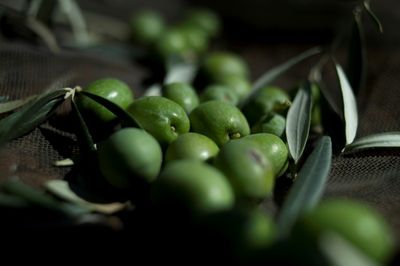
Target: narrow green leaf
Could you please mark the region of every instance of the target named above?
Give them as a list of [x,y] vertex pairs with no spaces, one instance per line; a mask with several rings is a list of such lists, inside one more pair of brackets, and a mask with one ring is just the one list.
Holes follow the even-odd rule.
[[367,12],[375,23],[380,33],[383,33],[383,27],[379,19],[372,10],[370,6],[370,0],[363,0],[364,8],[365,8]]
[[360,13],[356,12],[354,15],[354,20],[350,38],[349,40],[347,70],[349,81],[352,87],[355,94],[357,94],[362,87],[364,83],[366,75],[367,65],[366,51],[364,33]]
[[86,96],[90,98],[100,104],[106,108],[119,118],[124,126],[137,127],[138,127],[138,124],[132,116],[125,110],[116,104],[103,97],[97,95],[83,90],[76,92],[78,93]]
[[400,132],[384,132],[386,133],[382,133],[370,135],[359,139],[357,139],[352,143],[346,146],[344,150],[345,155],[346,154],[356,152],[362,150],[376,148],[400,148]]
[[318,242],[320,248],[322,252],[327,258],[330,262],[332,266],[349,266],[347,265],[356,266],[377,266],[381,265],[372,260],[346,240],[339,235],[335,233],[331,232],[323,233]]
[[256,95],[259,90],[269,84],[274,80],[287,71],[292,67],[304,60],[323,51],[320,47],[314,47],[298,55],[279,65],[269,70],[259,77],[253,84],[251,93],[240,103],[240,107],[242,107],[255,95]]
[[180,82],[191,83],[193,80],[197,72],[198,67],[195,63],[182,60],[174,59],[176,58],[171,58],[167,63],[167,73],[164,79],[164,84],[167,84],[175,82]]
[[67,182],[63,180],[50,180],[44,184],[44,187],[50,192],[62,199],[74,204],[76,204],[88,210],[106,214],[111,214],[121,210],[127,207],[127,203],[116,202],[108,203],[94,203],[87,201],[79,196],[72,190]]
[[300,171],[296,180],[292,186],[279,214],[278,219],[278,228],[282,237],[287,236],[296,220],[302,215],[317,205],[322,195],[329,173],[331,167],[332,153],[331,139],[327,136],[323,136],[317,143],[315,148],[305,162],[301,170]]
[[37,98],[16,112],[8,116],[0,121],[0,146],[9,141],[16,138],[21,136],[29,132],[49,118],[53,113],[58,106],[64,101],[64,97],[67,92],[63,89],[57,90],[45,93]]
[[306,82],[298,91],[290,108],[289,109],[286,120],[286,136],[290,153],[296,164],[301,156],[304,150],[308,137],[310,128],[311,118],[312,100],[311,94],[310,83]]
[[13,195],[6,194],[4,193],[0,193],[0,208],[4,207],[7,208],[25,208],[29,206],[29,205],[25,200],[20,198],[20,197]]
[[342,94],[344,112],[345,128],[346,146],[354,141],[357,132],[358,122],[358,115],[356,99],[354,95],[350,84],[341,66],[337,63],[335,63],[337,73],[339,81]]
[[79,126],[80,131],[78,135],[79,139],[80,146],[87,151],[95,151],[96,149],[94,142],[86,123],[83,117],[80,112],[78,107],[76,104],[74,99],[73,98],[71,102],[72,106],[72,109],[79,123],[80,128]]
[[59,212],[71,217],[76,217],[89,212],[88,210],[79,206],[61,202],[56,200],[42,191],[29,186],[20,181],[16,180],[8,180],[2,184],[2,189],[12,195],[18,196],[18,197],[32,205],[54,211]]
[[0,114],[6,113],[14,110],[23,106],[31,101],[35,98],[37,97],[37,95],[33,95],[24,99],[20,99],[12,101],[1,102],[0,105]]

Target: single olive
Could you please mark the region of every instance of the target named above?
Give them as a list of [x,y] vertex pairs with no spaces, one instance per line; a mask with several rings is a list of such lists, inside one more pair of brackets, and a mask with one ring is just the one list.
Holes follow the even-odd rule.
[[127,110],[135,119],[138,122],[139,126],[151,134],[163,145],[167,145],[173,141],[181,134],[188,132],[190,127],[190,122],[184,109],[177,103],[171,100],[161,96],[146,96],[136,100],[129,106]]
[[251,143],[256,145],[263,153],[266,157],[271,163],[274,169],[274,176],[280,176],[286,169],[288,165],[288,159],[289,154],[288,149],[286,145],[281,138],[273,134],[265,133],[259,133],[255,134],[251,134],[242,138],[239,141],[247,143]]
[[221,81],[228,76],[238,76],[243,78],[247,78],[249,70],[247,65],[244,60],[237,55],[233,53],[224,51],[215,51],[207,55],[202,63],[200,71],[209,81],[213,82],[217,82]]
[[253,133],[268,133],[273,134],[279,137],[282,137],[285,131],[286,123],[286,118],[283,116],[279,114],[275,113],[270,113],[261,118],[251,129],[252,134]]
[[381,214],[366,204],[361,202],[349,199],[332,198],[325,200],[318,206],[305,216],[299,223],[300,228],[308,230],[309,234],[314,237],[319,237],[323,234],[329,232],[335,233],[367,255],[378,262],[383,263],[387,262],[394,250],[394,243],[393,232]]
[[[132,91],[128,85],[124,82],[120,80],[112,78],[106,78],[97,80],[89,84],[84,90],[102,97],[120,106],[121,108],[126,109],[134,100],[134,95]],[[93,119],[100,123],[108,123],[116,119],[115,115],[105,107],[84,95],[80,95],[76,100],[78,107],[83,114],[87,116],[89,120]]]
[[230,184],[224,175],[217,169],[203,162],[196,160],[178,160],[167,163],[161,172],[159,177],[153,186],[152,197],[155,204],[159,206],[165,206],[171,211],[183,212],[195,216],[200,216],[232,208],[235,200],[233,191]]
[[246,142],[238,140],[232,140],[225,144],[221,149],[214,161],[214,165],[223,172],[231,183],[237,197],[241,199],[250,200],[261,200],[268,196],[272,195],[273,189],[275,182],[273,163],[269,160],[255,142]]
[[190,51],[187,40],[183,32],[178,29],[171,28],[164,31],[155,43],[155,49],[157,54],[165,60],[171,57],[186,57]]
[[100,170],[103,175],[110,184],[118,188],[130,188],[140,181],[146,183],[150,183],[154,181],[159,173],[161,167],[162,157],[162,153],[161,148],[155,138],[142,129],[132,128],[124,128],[114,133],[106,140],[98,145],[98,155]]
[[230,75],[226,76],[222,76],[217,82],[228,87],[234,91],[238,96],[240,101],[244,100],[249,94],[251,91],[251,84],[249,80],[248,79],[238,75]]
[[250,124],[252,126],[260,120],[263,116],[272,112],[283,113],[287,110],[291,103],[290,96],[281,88],[273,86],[266,86],[258,91],[242,109],[243,112]]
[[131,27],[134,40],[139,43],[145,45],[149,45],[155,42],[160,36],[164,30],[165,24],[163,18],[156,12],[152,10],[142,10],[135,14],[132,18],[130,22]]
[[177,103],[181,106],[182,106],[186,113],[189,114],[193,109],[199,105],[199,99],[197,93],[193,87],[190,84],[182,82],[172,82],[174,83],[170,83],[163,86],[162,93],[163,96]]
[[166,150],[165,159],[166,162],[174,160],[187,159],[193,159],[203,161],[207,161],[214,157],[218,154],[219,150],[218,146],[216,145],[214,141],[204,135],[192,132],[190,132],[183,134],[179,135],[176,140],[171,143]]
[[216,13],[209,9],[203,8],[197,8],[189,11],[186,17],[185,22],[192,25],[192,26],[197,28],[202,31],[209,36],[212,37],[216,36],[220,31],[221,29],[221,23],[220,19]]
[[189,116],[191,127],[191,131],[206,135],[214,141],[220,147],[231,139],[237,139],[248,135],[250,132],[249,126],[244,116],[238,108],[226,102],[217,100],[213,100],[202,103],[191,112]]
[[201,102],[204,102],[213,100],[217,100],[224,101],[233,105],[237,105],[239,101],[239,98],[235,91],[224,85],[216,84],[211,84],[205,88],[200,97]]

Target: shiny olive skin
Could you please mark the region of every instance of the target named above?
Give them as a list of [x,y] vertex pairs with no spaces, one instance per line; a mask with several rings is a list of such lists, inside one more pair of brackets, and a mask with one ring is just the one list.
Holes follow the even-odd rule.
[[254,134],[255,133],[268,133],[273,134],[279,137],[283,137],[285,132],[286,124],[286,118],[283,116],[279,114],[275,113],[270,114],[263,117],[251,128],[251,132]]
[[161,172],[159,177],[152,188],[152,198],[155,205],[167,207],[171,211],[183,212],[196,217],[202,216],[216,212],[229,209],[233,207],[235,200],[234,194],[231,185],[223,174],[217,169],[201,161],[187,159],[189,160],[179,160],[168,162]]
[[158,175],[161,168],[162,156],[161,148],[156,139],[142,129],[132,128],[124,128],[114,133],[106,140],[98,145],[98,155],[100,171],[109,183],[115,187],[124,189],[131,188],[138,180],[148,184],[154,181]]
[[185,111],[179,104],[171,100],[161,96],[146,96],[136,100],[129,106],[127,110],[135,119],[141,128],[145,130],[155,137],[162,145],[167,145],[176,139],[178,135],[188,132],[190,127],[190,123]]
[[[106,78],[97,80],[89,84],[84,90],[102,97],[120,106],[121,108],[126,109],[134,100],[134,93],[126,83],[120,80],[112,78]],[[93,100],[84,95],[80,95],[76,100],[78,107],[82,113],[87,115],[90,119],[94,119],[100,123],[108,123],[116,119],[115,115],[105,107],[99,104]]]
[[283,113],[287,110],[291,103],[290,97],[282,88],[274,86],[267,86],[260,89],[250,100],[242,109],[244,114],[248,120],[250,125],[252,126],[259,121],[262,117],[271,113],[272,112],[279,113]]
[[199,98],[196,91],[195,90],[190,84],[182,82],[175,82],[164,85],[162,89],[162,95],[167,98],[177,103],[181,106],[182,106],[186,113],[189,114],[193,109],[199,105]]
[[254,142],[244,142],[240,140],[231,140],[223,146],[214,161],[214,165],[223,172],[231,183],[237,197],[241,199],[255,201],[261,200],[273,194],[272,193],[275,182],[274,169],[272,164],[268,158],[263,153]]
[[166,162],[174,160],[189,159],[204,161],[207,161],[213,158],[218,154],[219,150],[218,146],[209,138],[201,134],[191,132],[179,135],[176,140],[171,143],[168,147],[165,154],[165,160]]
[[217,100],[211,100],[203,103],[193,110],[189,116],[191,125],[191,131],[206,135],[214,141],[220,147],[231,139],[237,139],[247,135],[250,133],[250,128],[244,116],[238,108],[226,102]]
[[282,174],[286,170],[288,162],[289,156],[289,152],[287,147],[283,140],[277,136],[273,134],[267,133],[257,133],[255,134],[251,134],[242,138],[239,141],[247,143],[251,143],[256,145],[263,153],[270,162],[271,162],[274,169],[274,176],[278,176]]

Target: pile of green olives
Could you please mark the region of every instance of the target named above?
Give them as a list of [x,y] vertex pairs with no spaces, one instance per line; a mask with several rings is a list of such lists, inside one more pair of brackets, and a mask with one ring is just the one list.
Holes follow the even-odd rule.
[[[273,216],[260,208],[260,203],[273,197],[276,181],[288,171],[289,154],[285,137],[286,113],[293,99],[287,91],[277,86],[265,86],[249,99],[251,88],[248,64],[238,55],[228,51],[207,51],[210,38],[215,37],[221,29],[221,22],[215,14],[208,10],[198,9],[189,12],[182,23],[168,28],[161,16],[152,11],[144,11],[135,15],[131,22],[133,36],[136,42],[155,50],[162,60],[176,54],[182,55],[193,53],[199,56],[199,75],[204,81],[204,86],[200,88],[186,81],[163,84],[160,96],[142,96],[134,98],[133,90],[123,81],[112,78],[96,80],[83,89],[107,99],[125,110],[137,123],[136,127],[115,127],[111,134],[96,143],[99,171],[109,186],[122,191],[134,191],[138,184],[148,186],[150,205],[157,210],[163,210],[186,221],[196,222],[222,245],[232,253],[233,258],[247,262],[253,258],[262,258],[278,242],[278,232]],[[291,236],[288,253],[304,240],[308,243],[318,243],[320,236],[327,232],[336,233],[366,255],[377,262],[385,262],[390,258],[394,245],[390,229],[381,216],[365,204],[352,201],[334,199],[325,201],[298,221]],[[116,123],[117,117],[103,106],[84,95],[78,95],[76,102],[85,119],[98,124],[97,129]],[[313,110],[316,124],[319,110],[315,101]]]

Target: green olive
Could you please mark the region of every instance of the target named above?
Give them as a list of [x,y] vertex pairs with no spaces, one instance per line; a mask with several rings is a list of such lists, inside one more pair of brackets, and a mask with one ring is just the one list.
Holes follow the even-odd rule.
[[148,45],[154,43],[160,36],[164,30],[164,23],[163,19],[159,14],[154,11],[150,10],[143,10],[133,16],[130,22],[134,40],[143,45]]
[[282,113],[287,110],[291,103],[289,95],[281,88],[273,86],[266,86],[257,92],[250,100],[242,109],[244,114],[248,120],[250,125],[252,126],[260,120],[264,115],[268,115],[272,112],[278,113]]
[[301,225],[309,231],[309,233],[317,237],[326,232],[332,232],[337,234],[346,240],[355,247],[377,261],[383,263],[387,261],[393,253],[394,249],[394,244],[393,233],[383,217],[373,209],[364,203],[348,199],[330,199],[324,201],[301,220]]
[[249,126],[244,116],[238,108],[226,102],[217,100],[213,100],[202,103],[191,112],[189,116],[191,127],[191,131],[206,135],[214,141],[220,147],[231,139],[237,139],[248,135],[250,132]]
[[242,78],[247,78],[249,70],[247,65],[244,60],[237,55],[233,53],[224,51],[217,51],[209,54],[205,58],[200,70],[207,79],[212,82],[218,82],[224,80],[228,76],[238,76]]
[[108,139],[98,145],[98,155],[100,170],[109,183],[118,188],[131,188],[136,183],[141,180],[142,182],[149,183],[153,182],[156,178],[161,168],[162,156],[161,148],[156,139],[143,130],[135,128],[124,128],[111,135]]
[[167,207],[170,211],[177,210],[178,212],[184,212],[196,216],[200,216],[232,208],[235,200],[233,191],[228,181],[220,171],[213,167],[200,161],[194,160],[176,160],[168,163],[161,172],[159,177],[153,186],[152,197],[156,205]]
[[253,133],[268,133],[273,134],[279,137],[282,137],[285,131],[286,124],[286,120],[285,117],[279,114],[275,113],[270,113],[261,118],[251,129],[252,134]]
[[239,101],[239,98],[237,94],[233,90],[226,86],[218,84],[211,84],[205,88],[203,93],[202,93],[200,98],[201,102],[204,102],[213,100],[217,100],[224,101],[233,105],[237,105]]
[[177,137],[177,139],[171,143],[168,147],[166,151],[165,157],[165,161],[169,161],[183,159],[191,159],[203,161],[207,161],[214,157],[218,154],[219,150],[218,146],[209,138],[201,134],[196,133],[192,132],[188,132]]
[[259,133],[255,134],[251,134],[242,138],[239,141],[247,143],[251,143],[256,145],[263,153],[270,162],[271,162],[274,169],[274,176],[280,176],[286,169],[288,165],[288,158],[289,154],[288,149],[285,143],[277,136],[272,134],[266,133]]
[[201,30],[206,34],[211,37],[216,36],[219,32],[221,28],[221,23],[220,19],[217,15],[217,14],[212,11],[208,9],[202,8],[196,8],[198,9],[193,9],[188,12],[188,14],[185,20],[186,23],[193,25],[193,27],[196,27]]
[[177,103],[181,106],[182,106],[186,113],[189,114],[193,109],[199,105],[199,99],[197,93],[193,87],[190,84],[181,82],[173,82],[175,83],[170,83],[163,86],[163,88],[162,92],[163,96]]
[[[132,91],[128,85],[124,82],[120,80],[112,78],[106,78],[97,80],[89,84],[84,90],[97,95],[103,97],[125,109],[134,101],[134,95]],[[88,116],[88,120],[94,119],[98,122],[103,123],[108,123],[116,119],[116,116],[106,108],[93,100],[84,95],[80,95],[76,101],[79,109],[81,110],[83,114]]]
[[164,97],[158,96],[147,96],[138,99],[129,106],[127,111],[133,116],[141,128],[145,130],[155,137],[162,145],[167,145],[176,139],[178,135],[189,132],[190,122],[184,109],[177,103]]
[[226,76],[221,76],[221,77],[218,81],[218,83],[222,84],[228,87],[234,91],[238,96],[239,97],[239,101],[241,101],[247,97],[251,91],[251,85],[249,80],[241,76],[237,75],[230,75]]
[[223,172],[231,183],[237,197],[246,200],[261,200],[268,196],[272,195],[273,188],[275,183],[274,170],[273,165],[269,159],[264,154],[255,142],[251,142],[238,140],[232,140],[225,144],[221,149],[214,161],[214,165]]
[[156,53],[164,59],[168,59],[168,58],[176,56],[181,57],[186,57],[190,50],[186,37],[183,32],[178,29],[170,28],[162,33],[160,37],[157,40],[155,44]]

